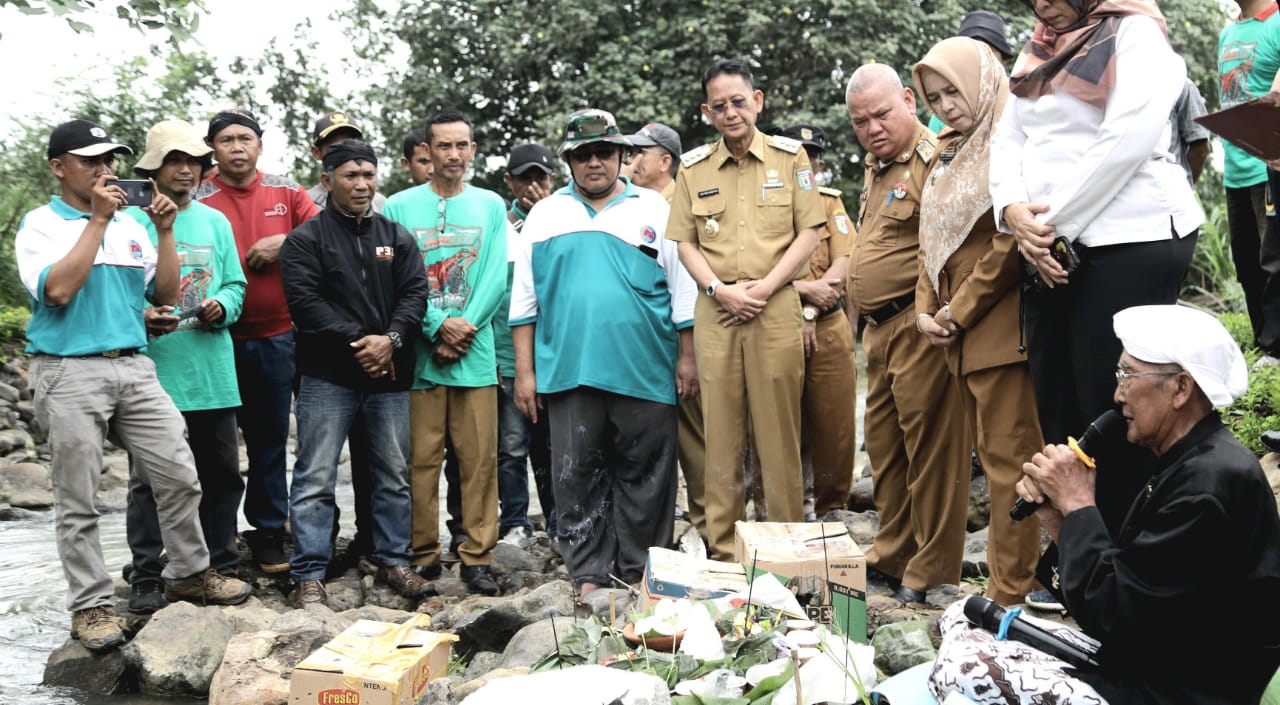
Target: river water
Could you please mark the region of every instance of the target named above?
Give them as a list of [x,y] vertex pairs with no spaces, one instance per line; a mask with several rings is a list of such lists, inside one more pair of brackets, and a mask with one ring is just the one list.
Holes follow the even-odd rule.
[[[69,639],[70,615],[64,608],[66,585],[56,551],[53,512],[48,511],[33,519],[0,523],[0,704],[47,705],[192,705],[205,701],[140,695],[92,696],[73,689],[54,689],[40,685],[45,664],[50,653]],[[106,566],[116,577],[130,558],[125,535],[125,516],[123,512],[103,513],[98,524]],[[354,516],[348,466],[344,463],[340,470],[337,500],[341,510],[342,535],[350,537],[354,532]],[[858,348],[858,397],[856,422],[860,440],[866,394],[866,360]],[[542,513],[530,475],[530,514]],[[865,453],[859,450],[856,468],[862,468],[866,461]],[[445,507],[444,480],[442,475],[440,507]],[[448,536],[442,510],[441,539]]]

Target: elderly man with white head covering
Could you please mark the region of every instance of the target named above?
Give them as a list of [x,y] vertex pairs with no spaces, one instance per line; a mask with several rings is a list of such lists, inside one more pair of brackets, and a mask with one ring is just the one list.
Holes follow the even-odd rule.
[[[1094,501],[1094,462],[1066,445],[1050,445],[1025,464],[1019,494],[1028,501],[1044,502],[1036,512],[1058,546],[1056,566],[1048,555],[1041,562],[1041,579],[1057,593],[1085,633],[1102,644],[1096,655],[1101,667],[1062,674],[1063,663],[1047,656],[1012,658],[1007,649],[1029,648],[973,634],[956,604],[943,617],[944,645],[931,683],[937,695],[957,689],[980,703],[1019,702],[1019,694],[982,686],[1004,678],[1029,694],[1054,692],[1060,703],[1256,703],[1280,662],[1280,523],[1275,500],[1256,457],[1233,437],[1213,408],[1226,406],[1247,391],[1247,370],[1240,350],[1222,325],[1210,315],[1186,307],[1164,305],[1127,308],[1114,315],[1114,331],[1124,346],[1116,370],[1115,400],[1125,418],[1129,442],[1152,449],[1157,457],[1155,474],[1133,500],[1117,534],[1111,536]],[[1126,472],[1099,457],[1096,472]]]

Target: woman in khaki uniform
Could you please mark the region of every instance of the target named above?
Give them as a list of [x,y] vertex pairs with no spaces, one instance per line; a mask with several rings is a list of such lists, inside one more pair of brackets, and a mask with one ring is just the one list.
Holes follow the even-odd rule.
[[1012,522],[1008,511],[1017,498],[1014,486],[1022,475],[1022,464],[1043,446],[1030,374],[1019,331],[1020,267],[1015,239],[996,230],[988,186],[989,144],[994,125],[1009,95],[1008,80],[1000,60],[990,48],[970,38],[956,37],[939,42],[915,67],[912,75],[918,91],[947,126],[939,136],[938,155],[923,191],[920,225],[920,272],[916,292],[917,328],[935,345],[942,347],[963,401],[968,431],[987,475],[991,504],[988,543],[989,582],[986,596],[1004,605],[1019,603],[1034,586],[1034,570],[1038,556],[1040,528],[1037,521]]

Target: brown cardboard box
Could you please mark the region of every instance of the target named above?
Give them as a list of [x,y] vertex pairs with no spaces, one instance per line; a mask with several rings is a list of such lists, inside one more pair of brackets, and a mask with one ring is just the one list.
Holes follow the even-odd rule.
[[793,591],[813,621],[829,625],[833,630],[860,642],[866,642],[866,564],[864,554],[850,536],[845,526],[840,522],[808,523],[747,522],[738,521],[735,530],[735,559],[741,562],[752,580],[760,572],[771,572]]
[[430,623],[425,614],[403,624],[360,620],[297,665],[291,679],[289,705],[413,705],[421,696],[429,682],[445,673],[456,636],[417,629]]
[[645,606],[651,606],[658,600],[664,598],[691,598],[696,600],[713,598],[740,591],[746,591],[748,584],[744,569],[738,564],[701,559],[679,552],[651,546],[648,553],[641,591]]

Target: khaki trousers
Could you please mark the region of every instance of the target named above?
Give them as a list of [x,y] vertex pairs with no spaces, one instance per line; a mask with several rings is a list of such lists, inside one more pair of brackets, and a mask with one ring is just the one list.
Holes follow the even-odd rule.
[[868,389],[864,432],[873,475],[873,498],[881,523],[867,557],[868,565],[888,575],[901,578],[903,585],[918,590],[960,582],[970,476],[970,449],[956,383],[947,367],[942,350],[933,347],[916,329],[914,305],[880,326],[867,326],[862,335],[868,363]]
[[851,490],[856,449],[856,366],[853,337],[847,318],[839,311],[816,322],[817,350],[806,360],[802,416],[813,477],[814,510],[819,519],[831,510],[847,508],[848,497]]
[[685,480],[688,504],[689,519],[700,535],[706,536],[706,522],[704,506],[704,487],[706,450],[701,396],[697,396],[690,399],[682,399],[677,402],[678,420],[678,452],[679,466]]
[[1027,594],[1035,589],[1035,568],[1039,557],[1040,523],[1034,516],[1017,523],[1010,518],[1009,511],[1017,499],[1015,486],[1022,476],[1022,465],[1042,449],[1044,444],[1041,434],[1029,369],[1024,362],[972,372],[959,378],[959,390],[965,410],[966,424],[986,474],[990,500],[990,518],[987,550],[989,573],[986,597],[1005,606],[1020,604]]
[[441,555],[439,531],[439,482],[443,461],[446,435],[451,439],[460,468],[462,508],[462,527],[467,537],[457,550],[464,566],[491,564],[490,552],[498,540],[497,433],[497,386],[474,388],[442,386],[410,392],[411,451],[410,456],[410,487],[412,498],[411,549],[413,565],[437,565]]
[[763,470],[763,483],[771,520],[787,522],[803,521],[800,451],[800,400],[803,386],[804,360],[801,336],[802,317],[798,294],[790,285],[774,295],[759,316],[740,326],[725,327],[716,322],[718,305],[708,297],[697,298],[694,333],[705,425],[706,455],[704,502],[707,538],[714,560],[730,560],[733,555],[735,522],[746,518],[743,458],[748,419],[754,419],[755,440]]

